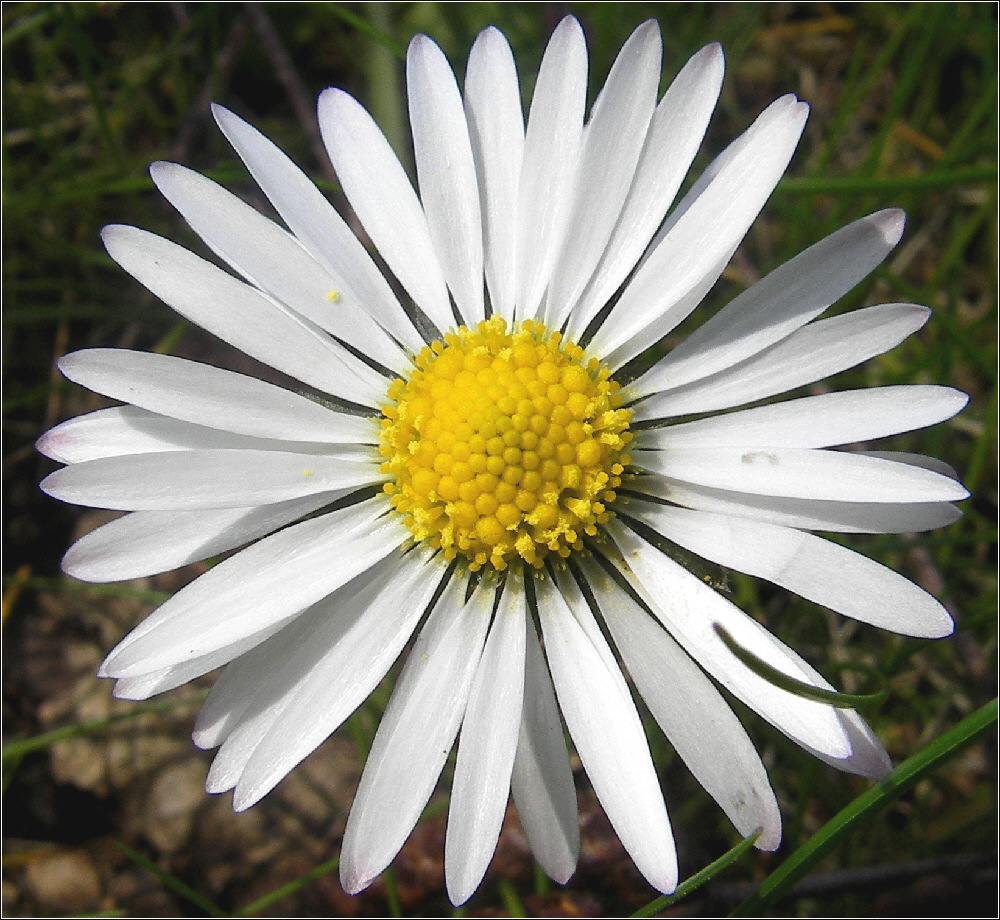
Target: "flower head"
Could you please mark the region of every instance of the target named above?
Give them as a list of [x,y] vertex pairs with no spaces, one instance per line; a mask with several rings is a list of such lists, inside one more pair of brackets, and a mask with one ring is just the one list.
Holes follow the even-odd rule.
[[153,164],[153,181],[233,275],[168,241],[132,227],[106,227],[103,242],[117,263],[176,310],[236,348],[299,381],[304,393],[175,357],[104,348],[73,353],[59,362],[67,378],[125,404],[63,423],[40,439],[39,450],[68,466],[45,479],[44,490],[61,500],[130,512],[79,540],[64,557],[66,572],[91,582],[141,577],[243,547],[179,592],[128,635],[101,666],[121,698],[144,699],[225,665],[196,721],[195,743],[218,750],[207,781],[211,793],[233,789],[236,810],[254,805],[362,703],[411,644],[364,770],[342,845],[341,878],[348,892],[361,891],[390,863],[417,821],[458,738],[445,851],[449,896],[463,903],[485,875],[510,792],[537,860],[559,882],[573,874],[580,842],[563,722],[613,826],[644,876],[662,892],[677,886],[677,863],[667,810],[624,670],[679,754],[744,836],[759,830],[758,848],[778,846],[781,818],[761,760],[716,683],[825,762],[862,776],[881,777],[890,765],[883,747],[856,713],[782,690],[736,656],[719,632],[795,681],[830,689],[817,671],[674,558],[685,553],[763,578],[850,617],[915,636],[948,634],[952,620],[934,599],[898,574],[813,532],[880,533],[920,531],[951,523],[966,492],[944,465],[921,456],[839,448],[937,423],[961,410],[966,397],[942,386],[901,386],[809,396],[739,409],[816,381],[892,348],[927,320],[925,307],[888,303],[821,320],[820,315],[881,262],[903,234],[901,212],[877,212],[823,239],[740,295],[645,371],[637,360],[688,316],[712,287],[786,168],[808,109],[790,95],[770,105],[669,210],[701,141],[722,82],[722,50],[712,44],[693,56],[658,102],[661,44],[655,23],[641,25],[624,46],[585,122],[587,58],[580,24],[567,17],[546,48],[525,126],[512,54],[501,33],[487,28],[472,47],[463,92],[438,47],[421,35],[409,45],[407,79],[419,194],[368,113],[345,92],[329,89],[319,99],[320,130],[348,201],[404,296],[402,301],[343,219],[283,153],[233,113],[216,107],[216,121],[289,229],[283,229],[207,179],[175,164]]

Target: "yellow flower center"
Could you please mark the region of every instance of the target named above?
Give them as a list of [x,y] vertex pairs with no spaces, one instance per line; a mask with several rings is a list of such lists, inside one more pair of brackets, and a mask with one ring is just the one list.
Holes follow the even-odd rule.
[[583,349],[537,322],[527,320],[509,334],[502,318],[494,317],[470,329],[462,327],[420,351],[408,380],[395,379],[388,389],[380,436],[381,470],[393,477],[383,488],[417,540],[441,549],[449,560],[463,554],[473,572],[488,564],[501,571],[518,558],[538,568],[550,551],[565,557],[609,518],[624,467],[631,461],[623,451],[633,436],[627,431],[632,412],[620,408],[619,386],[595,358],[585,362]]

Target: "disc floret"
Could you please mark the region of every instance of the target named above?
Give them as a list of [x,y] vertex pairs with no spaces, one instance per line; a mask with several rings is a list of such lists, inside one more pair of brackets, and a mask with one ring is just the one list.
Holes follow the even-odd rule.
[[495,316],[470,329],[462,326],[420,351],[409,379],[395,379],[388,389],[380,433],[381,471],[392,476],[383,488],[417,540],[441,549],[449,560],[463,555],[473,572],[488,564],[501,571],[518,558],[538,568],[550,552],[565,557],[608,521],[628,456],[623,451],[632,438],[628,430],[631,412],[620,407],[622,399],[608,369],[538,321],[524,321],[508,334],[504,319]]

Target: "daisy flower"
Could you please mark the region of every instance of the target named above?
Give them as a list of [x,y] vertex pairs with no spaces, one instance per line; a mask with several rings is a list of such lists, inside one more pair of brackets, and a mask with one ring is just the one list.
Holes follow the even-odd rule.
[[637,692],[680,756],[741,833],[769,851],[780,843],[780,814],[762,762],[720,687],[828,764],[870,778],[890,769],[884,748],[857,714],[777,687],[736,655],[720,633],[796,682],[831,687],[812,667],[676,558],[693,556],[762,578],[849,617],[912,636],[943,637],[953,626],[941,604],[902,576],[815,533],[915,533],[953,522],[965,490],[941,462],[856,444],[941,422],[962,409],[966,396],[944,386],[893,386],[764,402],[890,350],[927,321],[925,307],[891,302],[824,319],[819,316],[884,260],[904,231],[901,211],[876,212],[819,241],[745,291],[649,368],[640,359],[692,312],[713,286],[789,163],[808,109],[791,95],[777,100],[672,204],[700,144],[720,89],[724,60],[717,44],[696,53],[657,102],[662,40],[653,21],[639,27],[623,47],[586,119],[587,53],[579,22],[565,18],[544,53],[526,121],[511,49],[495,28],[477,37],[461,89],[440,49],[424,35],[410,42],[406,68],[417,190],[367,111],[342,90],[326,89],[317,106],[322,136],[348,201],[387,270],[385,274],[324,196],[280,150],[235,114],[216,106],[217,123],[285,224],[274,223],[208,179],[174,163],[153,164],[152,180],[229,271],[145,230],[111,225],[102,236],[112,259],[185,318],[296,382],[289,388],[164,354],[97,348],[64,356],[58,367],[72,381],[124,404],[65,422],[42,437],[38,449],[66,466],[43,481],[45,492],[67,502],[129,512],[79,540],[65,555],[64,570],[83,581],[130,580],[236,550],[161,606],[113,649],[100,670],[123,699],[144,699],[224,666],[195,724],[195,744],[218,749],[206,782],[210,793],[232,790],[237,811],[255,804],[363,703],[401,656],[404,662],[366,763],[343,839],[340,873],[346,891],[361,891],[387,867],[415,825],[457,741],[444,853],[448,895],[459,905],[477,889],[493,853],[510,793],[539,865],[559,883],[572,875],[580,848],[576,801],[564,727],[620,840],[652,887],[668,893],[678,884],[674,835],[633,695]]

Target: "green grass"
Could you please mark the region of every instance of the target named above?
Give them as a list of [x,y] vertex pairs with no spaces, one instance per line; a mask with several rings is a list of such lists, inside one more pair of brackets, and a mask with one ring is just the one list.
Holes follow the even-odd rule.
[[[11,771],[23,755],[66,737],[104,738],[111,724],[102,718],[65,726],[57,738],[42,735],[38,699],[16,677],[31,624],[55,597],[96,614],[125,599],[148,611],[162,591],[145,586],[87,587],[58,576],[58,560],[69,543],[78,512],[43,498],[36,484],[51,468],[31,447],[51,424],[100,404],[52,371],[58,355],[89,346],[126,346],[226,362],[231,357],[137,286],[102,253],[98,230],[108,222],[133,223],[196,248],[192,233],[156,194],[145,170],[153,159],[174,159],[208,174],[258,204],[260,196],[212,123],[208,101],[225,103],[273,138],[336,199],[334,179],[317,152],[314,127],[299,115],[325,85],[343,86],[371,107],[397,149],[407,155],[400,54],[416,30],[432,35],[460,72],[470,43],[486,24],[499,25],[513,45],[526,95],[549,30],[565,8],[581,18],[591,53],[591,99],[624,39],[639,22],[654,15],[664,31],[664,88],[690,54],[709,41],[722,41],[728,58],[724,90],[694,175],[776,96],[793,91],[812,105],[811,118],[792,164],[731,268],[685,329],[702,320],[752,280],[852,219],[885,207],[905,207],[909,218],[903,242],[878,271],[831,312],[875,302],[912,301],[934,308],[930,324],[893,352],[833,380],[836,387],[935,382],[960,387],[972,396],[968,408],[951,423],[893,439],[891,448],[932,454],[952,464],[972,492],[959,523],[931,534],[851,539],[852,544],[938,593],[956,617],[957,636],[934,643],[898,637],[852,623],[761,583],[733,576],[733,597],[848,693],[865,693],[869,683],[857,673],[872,668],[888,681],[887,698],[864,713],[908,777],[911,790],[870,785],[824,767],[747,712],[745,721],[764,755],[783,811],[786,838],[778,855],[749,852],[653,728],[651,735],[682,853],[682,876],[706,885],[690,895],[692,910],[711,913],[721,902],[697,899],[762,883],[742,912],[861,916],[875,910],[878,892],[846,886],[821,897],[795,895],[790,888],[807,869],[835,879],[854,869],[994,851],[995,807],[988,763],[967,753],[982,750],[996,713],[988,708],[996,658],[997,168],[996,22],[992,4],[577,4],[263,4],[265,27],[241,4],[12,3],[4,6],[4,257],[3,380],[5,476],[5,630],[8,731],[20,737],[4,760]],[[196,853],[146,855],[124,824],[108,832],[183,903],[211,914],[250,915],[282,900],[292,905],[336,867],[327,859],[263,897],[197,889]],[[481,889],[467,910],[531,911],[532,896],[556,897],[559,887],[506,877]],[[386,695],[384,689],[348,726],[361,753],[366,749]],[[632,904],[597,901],[611,915],[666,906],[640,887]],[[275,64],[274,39],[293,63],[295,82]],[[594,894],[587,879],[571,881],[567,896]],[[385,910],[397,916],[404,908],[390,883]],[[432,912],[443,904],[441,888],[415,909]]]

